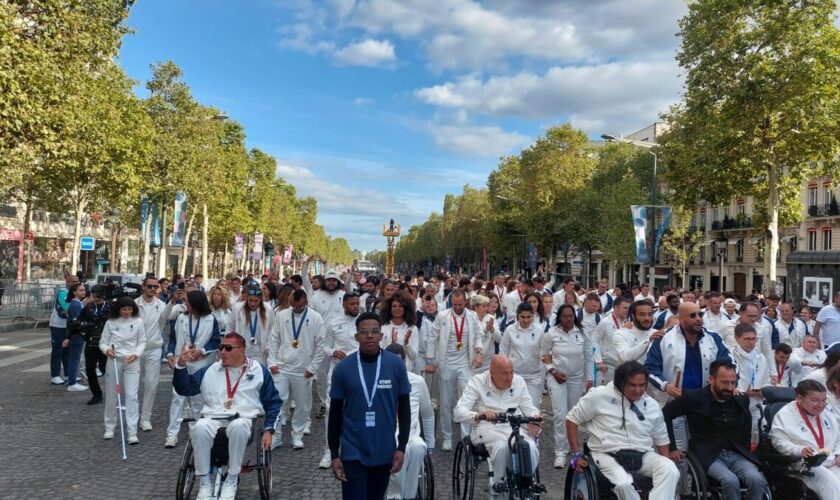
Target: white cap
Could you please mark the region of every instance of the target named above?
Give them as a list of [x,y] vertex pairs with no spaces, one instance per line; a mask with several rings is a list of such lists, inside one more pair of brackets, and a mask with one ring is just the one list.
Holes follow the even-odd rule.
[[333,270],[329,270],[324,276],[324,280],[333,279],[337,280],[339,283],[343,284],[343,280],[341,280],[338,274]]
[[731,298],[728,298],[724,300],[724,304],[737,304],[736,300]]

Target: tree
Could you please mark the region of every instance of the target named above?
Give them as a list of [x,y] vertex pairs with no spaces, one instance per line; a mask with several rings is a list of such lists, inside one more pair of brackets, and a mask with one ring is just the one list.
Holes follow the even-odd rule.
[[[662,154],[666,166],[666,180],[681,205],[693,206],[702,199],[713,205],[730,201],[733,197],[752,196],[760,209],[754,216],[764,228],[770,256],[776,255],[779,247],[778,225],[794,223],[801,215],[800,186],[808,177],[839,174],[840,132],[840,33],[834,24],[836,4],[834,0],[814,0],[806,2],[781,2],[738,0],[690,1],[688,15],[680,21],[682,45],[677,58],[686,75],[684,102],[670,110],[665,116],[672,129],[662,139]],[[765,258],[765,275],[771,291],[776,287],[776,258]]]
[[686,288],[688,286],[686,269],[689,261],[699,253],[700,247],[704,240],[704,233],[690,226],[690,222],[694,207],[681,207],[676,205],[671,207],[671,215],[669,228],[662,240],[661,244],[662,250],[672,258],[674,268],[679,272],[682,282],[682,287]]

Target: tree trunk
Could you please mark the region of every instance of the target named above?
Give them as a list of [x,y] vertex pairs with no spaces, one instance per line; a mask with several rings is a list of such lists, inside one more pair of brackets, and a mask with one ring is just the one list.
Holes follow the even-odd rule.
[[159,250],[159,258],[157,274],[160,278],[166,276],[167,262],[167,254],[166,250],[167,244],[167,211],[166,198],[161,203],[162,207],[161,208],[162,215],[161,224],[161,244]]
[[184,239],[184,245],[182,249],[182,253],[178,268],[178,274],[184,276],[186,267],[186,263],[190,246],[189,241],[190,243],[191,234],[196,214],[195,208],[193,208],[187,226]]
[[[149,237],[151,230],[152,221],[151,220],[151,207],[148,205],[146,216],[146,224],[141,236],[140,265],[140,274],[146,274],[149,270],[150,244]],[[140,209],[140,214],[141,222],[144,216],[142,202],[141,204]]]
[[768,221],[765,233],[765,278],[767,282],[765,289],[766,295],[775,293],[777,274],[777,262],[776,257],[779,248],[778,227],[780,205],[778,187],[778,171],[775,165],[767,165],[768,195],[768,201],[767,205],[768,217]]
[[71,268],[70,272],[74,273],[78,270],[80,255],[80,246],[81,226],[82,216],[87,203],[83,200],[79,200],[76,205],[75,210],[74,238],[73,240],[72,247]]
[[25,209],[23,233],[22,237],[23,253],[24,262],[22,272],[18,278],[19,281],[29,281],[31,278],[31,267],[32,243],[28,236],[31,231],[32,207],[32,202],[28,200],[25,204]]
[[227,272],[227,266],[229,255],[229,244],[226,240],[222,261],[220,277],[224,278]]
[[208,240],[207,242],[208,234],[208,218],[207,205],[205,202],[202,206],[203,217],[202,236],[201,271],[206,280],[209,277],[208,272]]

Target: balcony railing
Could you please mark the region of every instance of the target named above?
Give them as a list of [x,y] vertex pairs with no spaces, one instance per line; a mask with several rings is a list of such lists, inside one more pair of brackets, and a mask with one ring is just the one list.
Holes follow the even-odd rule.
[[833,216],[840,215],[840,209],[838,209],[838,207],[836,203],[832,204],[828,203],[830,204],[825,204],[823,208],[823,214],[827,216]]
[[712,224],[712,230],[729,230],[745,228],[753,228],[753,220],[749,217],[742,217],[740,218],[726,218],[722,221],[714,221]]

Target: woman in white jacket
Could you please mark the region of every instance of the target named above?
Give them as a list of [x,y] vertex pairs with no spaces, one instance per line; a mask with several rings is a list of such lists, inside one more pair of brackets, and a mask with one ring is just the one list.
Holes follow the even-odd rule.
[[124,393],[126,410],[126,423],[129,444],[138,444],[137,429],[139,414],[139,404],[138,395],[140,375],[140,364],[138,360],[143,354],[146,344],[146,334],[143,320],[139,315],[139,308],[133,300],[127,297],[121,297],[110,309],[109,318],[104,326],[98,348],[107,355],[104,419],[105,428],[104,439],[113,439],[115,427],[117,423],[116,392],[116,369],[119,369],[119,376]]
[[585,334],[572,306],[565,304],[558,309],[556,323],[542,339],[540,353],[547,375],[547,381],[553,409],[555,445],[555,455],[554,468],[565,468],[569,451],[569,444],[566,432],[565,419],[568,412],[578,401],[586,390],[592,386],[595,366],[593,358],[593,350],[589,337]]
[[814,380],[803,380],[796,387],[796,400],[785,405],[774,417],[770,435],[774,448],[781,454],[805,458],[824,452],[828,457],[822,465],[811,469],[813,477],[802,476],[802,480],[823,500],[840,500],[840,422],[826,409],[828,402],[825,386]]
[[256,286],[250,285],[244,291],[245,301],[242,306],[236,308],[228,317],[227,331],[238,333],[246,340],[246,357],[258,360],[265,364],[267,357],[270,335],[272,330],[274,314],[271,309],[267,309],[268,302],[264,301],[263,290]]
[[522,377],[525,381],[534,406],[540,408],[544,378],[544,370],[540,360],[540,347],[542,339],[545,334],[543,324],[537,324],[533,307],[527,302],[523,302],[516,308],[516,321],[507,327],[502,337],[499,348],[501,354],[506,354],[514,366],[514,372]]
[[229,320],[231,315],[230,296],[229,291],[217,285],[212,287],[208,294],[208,298],[211,310],[219,325],[220,329],[220,335],[223,336],[227,333]]
[[383,301],[380,310],[380,316],[382,320],[381,330],[383,334],[380,346],[384,349],[388,344],[397,343],[402,344],[406,352],[405,364],[409,372],[418,373],[422,371],[414,367],[423,368],[418,361],[419,341],[419,336],[416,325],[415,299],[406,291],[398,291]]
[[479,325],[479,333],[481,338],[483,357],[483,362],[481,367],[474,370],[474,373],[481,373],[489,369],[490,361],[492,356],[495,351],[495,343],[500,342],[502,338],[502,334],[499,323],[495,317],[488,313],[490,298],[480,295],[474,295],[470,300],[470,305]]

